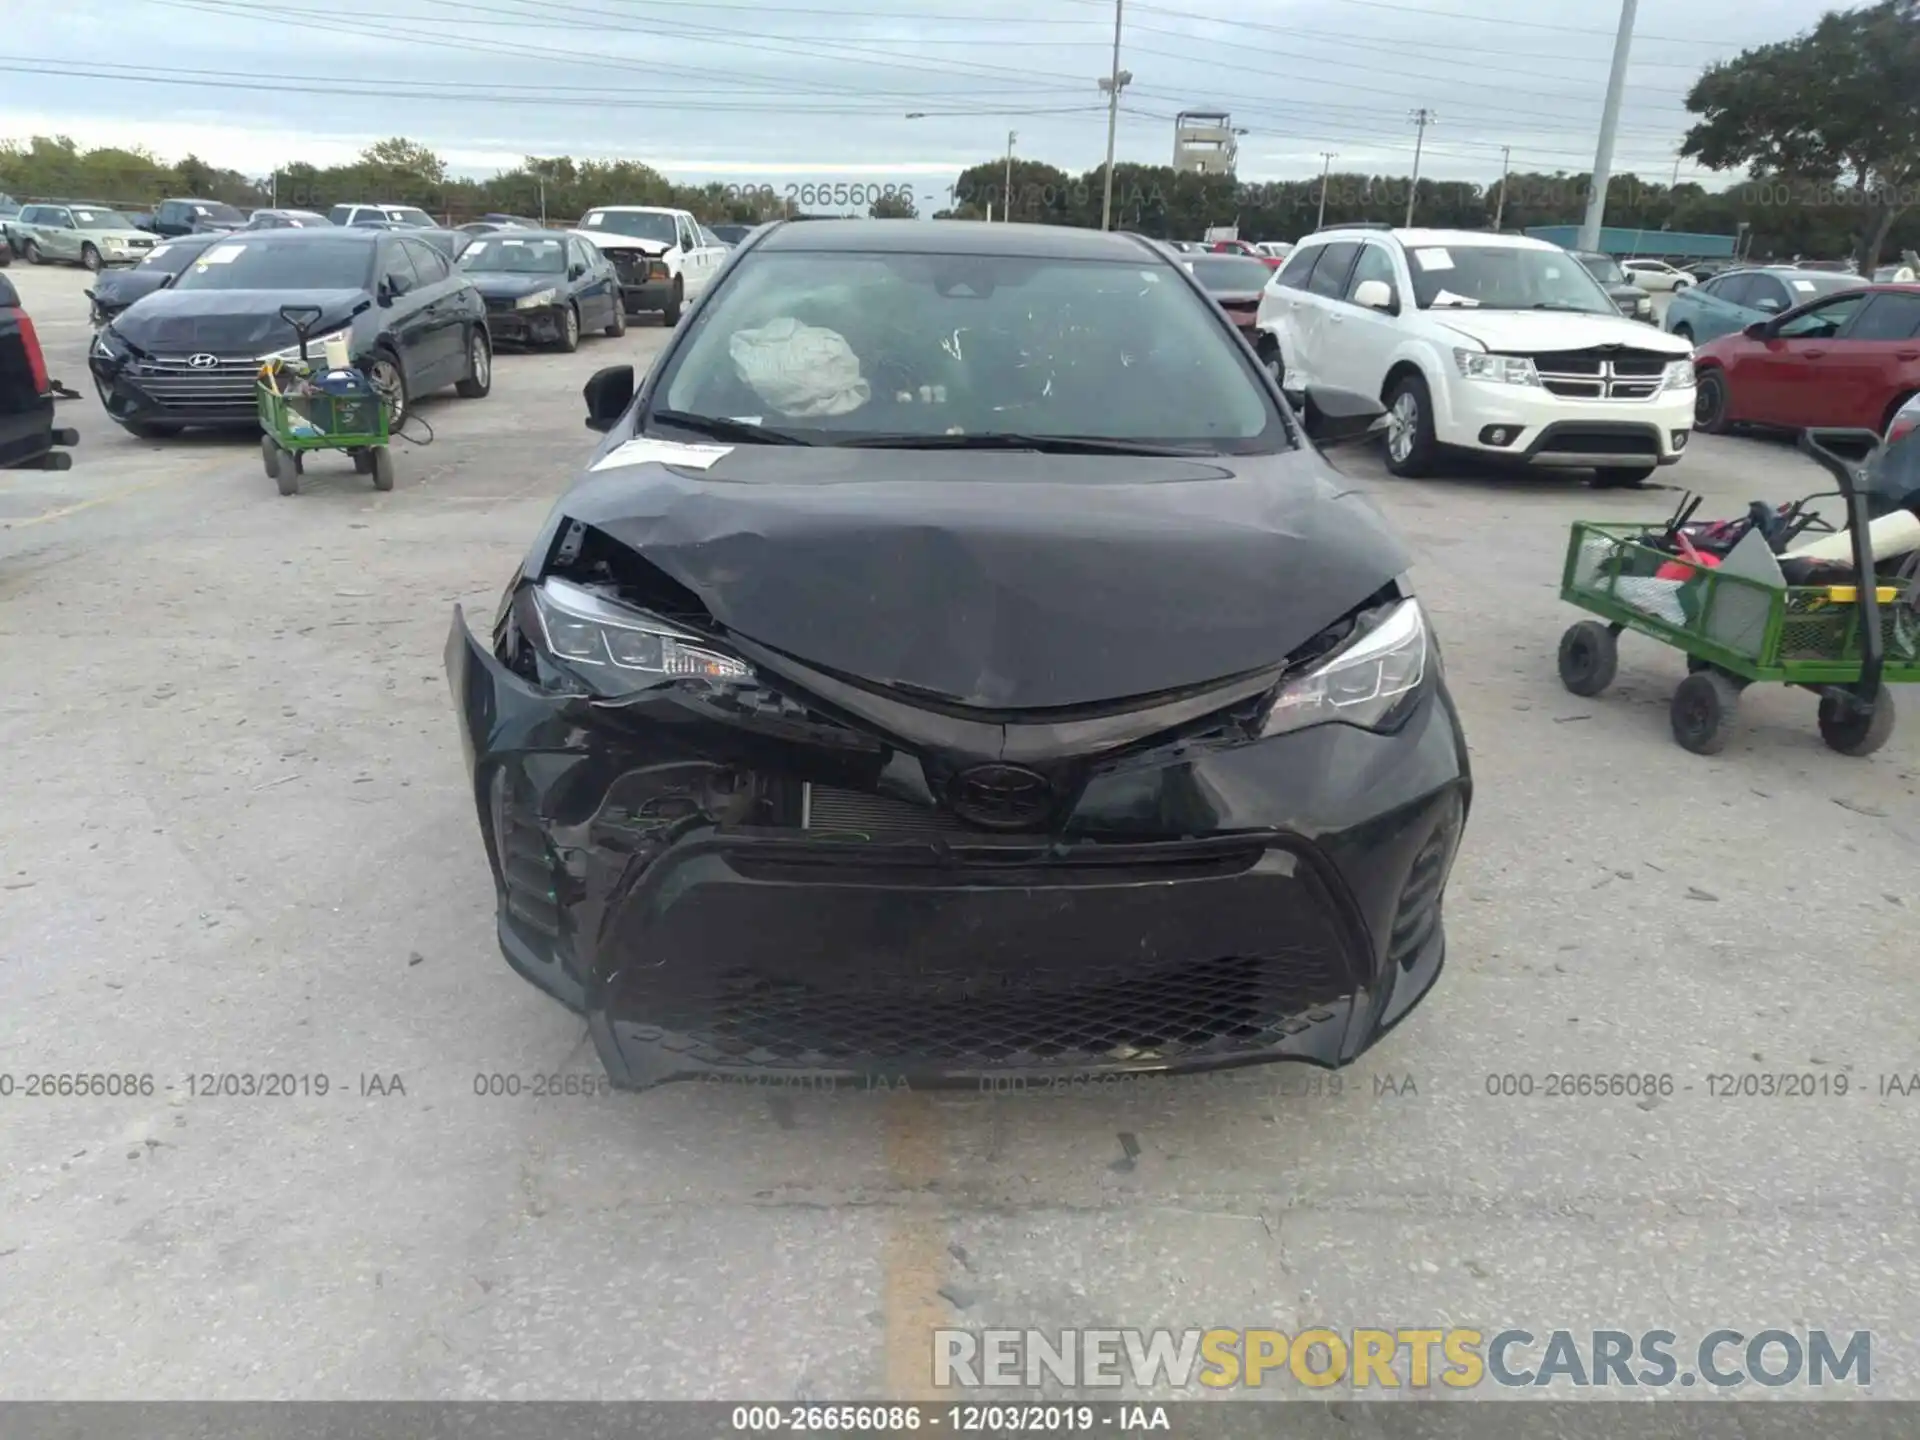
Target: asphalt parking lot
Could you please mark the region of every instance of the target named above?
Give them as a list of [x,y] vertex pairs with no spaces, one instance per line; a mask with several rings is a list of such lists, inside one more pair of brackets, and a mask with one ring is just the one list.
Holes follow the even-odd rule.
[[[0,1398],[838,1398],[924,1395],[935,1326],[1403,1327],[1873,1330],[1875,1396],[1920,1397],[1920,1226],[1913,1207],[1920,1097],[1884,1091],[1919,1070],[1920,702],[1884,752],[1857,762],[1821,746],[1810,695],[1755,688],[1726,753],[1704,760],[1672,744],[1665,711],[1680,659],[1629,637],[1614,691],[1580,701],[1555,679],[1560,564],[1570,520],[1664,515],[1674,494],[1591,492],[1577,475],[1395,481],[1367,454],[1339,461],[1410,536],[1474,754],[1477,800],[1449,898],[1450,965],[1419,1013],[1333,1087],[1314,1073],[1281,1068],[1059,1095],[804,1094],[708,1085],[538,1099],[481,1094],[491,1076],[599,1075],[582,1026],[508,971],[494,947],[492,901],[440,657],[454,603],[488,614],[511,567],[590,447],[578,388],[601,364],[648,361],[665,333],[649,323],[566,356],[501,354],[490,399],[423,401],[435,443],[398,449],[392,494],[322,458],[297,499],[276,496],[251,440],[134,441],[106,422],[85,373],[84,273],[17,265],[10,271],[74,400],[60,410],[83,434],[69,473],[0,473],[0,746],[0,1032],[14,1093],[0,1102]],[[1824,476],[1780,443],[1705,436],[1664,480],[1708,495],[1707,514],[1823,488]],[[25,1098],[27,1075],[152,1075],[150,1096]],[[1555,1074],[1673,1077],[1645,1098],[1545,1095]],[[1821,1076],[1813,1095],[1728,1097],[1718,1075]],[[205,1076],[299,1076],[290,1096],[201,1098]],[[1501,1076],[1531,1077],[1532,1097],[1494,1097]]]

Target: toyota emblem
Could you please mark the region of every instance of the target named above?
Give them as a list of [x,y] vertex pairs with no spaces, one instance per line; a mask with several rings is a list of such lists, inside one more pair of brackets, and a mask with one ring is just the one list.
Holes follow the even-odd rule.
[[187,362],[191,368],[200,369],[212,368],[218,365],[219,359],[216,355],[209,353],[199,353],[190,356]]

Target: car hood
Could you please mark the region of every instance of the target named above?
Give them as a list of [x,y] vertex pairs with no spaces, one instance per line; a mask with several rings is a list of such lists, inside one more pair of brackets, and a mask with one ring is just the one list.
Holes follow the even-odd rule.
[[1678,359],[1691,352],[1686,342],[1621,315],[1573,314],[1563,311],[1476,310],[1464,307],[1456,309],[1430,309],[1424,313],[1433,321],[1492,351],[1521,354],[1567,351],[1618,345],[1644,350],[1669,351]]
[[570,233],[586,238],[602,250],[623,250],[636,251],[654,257],[664,255],[672,247],[667,243],[630,236],[607,230],[577,230]]
[[90,291],[97,302],[127,305],[138,299],[158,291],[170,277],[164,271],[154,268],[135,268],[123,270],[103,270],[95,279]]
[[92,241],[128,244],[135,242],[156,242],[156,237],[150,232],[134,228],[116,229],[80,230],[74,232]]
[[465,276],[483,297],[504,299],[521,297],[550,289],[564,289],[568,282],[565,274],[531,275],[498,272],[462,271]]
[[1193,459],[741,446],[701,470],[652,462],[595,471],[561,500],[524,568],[539,579],[554,538],[569,519],[593,526],[693,592],[726,629],[827,672],[994,711],[1098,705],[1192,687],[1270,667],[1409,568],[1410,556],[1379,513],[1312,452]]
[[362,290],[272,290],[184,291],[169,289],[155,292],[113,322],[114,332],[129,344],[146,353],[168,355],[204,352],[229,357],[255,357],[297,343],[297,334],[279,312],[283,306],[316,306],[321,314],[309,333],[317,337],[350,323],[354,316],[372,305],[372,297]]

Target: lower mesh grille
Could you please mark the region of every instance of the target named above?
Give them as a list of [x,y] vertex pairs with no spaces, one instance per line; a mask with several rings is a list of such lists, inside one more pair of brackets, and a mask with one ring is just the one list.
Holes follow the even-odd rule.
[[807,785],[804,790],[802,828],[825,835],[872,838],[886,836],[916,837],[929,836],[979,838],[977,834],[950,814],[890,797],[820,785]]
[[1414,859],[1397,908],[1389,942],[1389,960],[1405,968],[1413,967],[1441,919],[1441,898],[1461,824],[1461,810],[1456,797]]
[[560,930],[558,879],[561,872],[540,828],[510,794],[503,796],[496,809],[498,856],[509,914],[518,921],[547,936],[558,937]]
[[1100,978],[1087,973],[978,977],[968,994],[963,986],[837,991],[794,980],[737,971],[722,975],[695,1014],[656,1010],[649,1020],[703,1052],[709,1063],[808,1065],[902,1058],[947,1065],[1096,1064],[1118,1059],[1168,1062],[1265,1049],[1345,1014],[1349,996],[1336,956],[1289,953],[1225,958],[1177,965],[1153,975]]

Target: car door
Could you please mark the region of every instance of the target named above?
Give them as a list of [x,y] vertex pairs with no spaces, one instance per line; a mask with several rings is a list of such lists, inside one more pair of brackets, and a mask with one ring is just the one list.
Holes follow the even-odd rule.
[[1313,376],[1315,382],[1378,397],[1386,377],[1387,359],[1400,332],[1397,318],[1387,311],[1361,306],[1353,297],[1360,286],[1369,280],[1385,284],[1398,302],[1404,291],[1398,279],[1392,251],[1380,243],[1363,241],[1339,299],[1326,299],[1325,324],[1318,340]]
[[1734,274],[1719,277],[1705,284],[1685,305],[1690,314],[1687,322],[1698,345],[1737,332],[1760,316],[1744,304],[1754,277],[1748,274]]
[[461,303],[454,270],[446,256],[430,243],[410,237],[396,237],[421,283],[415,296],[425,316],[427,353],[432,357],[437,384],[450,384],[465,376],[467,315]]
[[383,327],[398,355],[412,395],[418,396],[438,388],[445,361],[435,353],[433,323],[419,295],[423,282],[399,239],[383,239],[379,247],[376,276],[387,298],[383,316]]
[[1887,291],[1869,294],[1829,345],[1812,344],[1806,354],[1815,378],[1808,408],[1818,417],[1802,423],[1883,430],[1902,400],[1911,392],[1916,370],[1920,370],[1920,292]]
[[[1846,292],[1811,304],[1769,325],[1769,331],[1749,348],[1733,381],[1742,417],[1765,425],[1791,428],[1846,423],[1830,417],[1841,412],[1826,380],[1842,334],[1871,297],[1870,291]],[[1761,277],[1779,285],[1772,276]]]
[[63,207],[42,207],[41,218],[34,237],[43,255],[48,259],[78,261],[79,257],[79,240],[70,211]]
[[617,319],[616,310],[619,301],[616,283],[609,264],[588,243],[570,237],[566,243],[569,273],[579,277],[574,284],[581,311],[583,329],[598,329],[613,325]]
[[731,255],[731,248],[712,231],[696,221],[695,228],[703,253],[707,256],[708,284],[712,283],[719,271],[725,267]]
[[1270,281],[1262,296],[1256,320],[1256,327],[1276,340],[1279,346],[1283,363],[1290,365],[1298,348],[1297,335],[1304,318],[1306,284],[1324,245],[1301,245]]
[[1353,308],[1346,303],[1348,282],[1362,246],[1358,242],[1338,241],[1324,246],[1301,292],[1291,329],[1295,350],[1288,363],[1288,388],[1298,391],[1309,385],[1332,384],[1327,371],[1339,346],[1334,332],[1344,330]]
[[690,217],[681,213],[676,218],[676,245],[681,254],[685,296],[690,300],[704,292],[708,278],[704,255],[701,249]]

